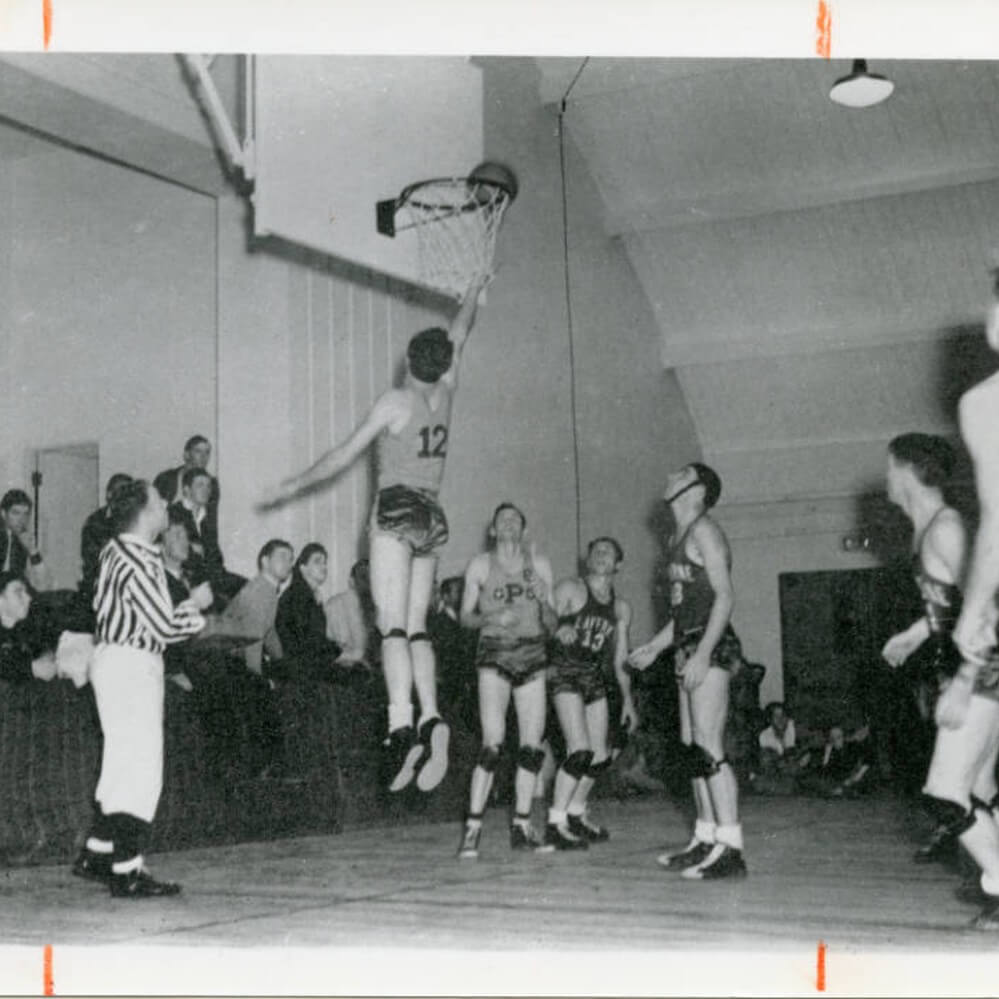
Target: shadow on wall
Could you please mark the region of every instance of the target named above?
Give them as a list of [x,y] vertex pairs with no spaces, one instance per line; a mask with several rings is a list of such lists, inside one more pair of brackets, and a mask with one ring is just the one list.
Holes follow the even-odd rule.
[[961,395],[975,384],[999,370],[999,356],[990,349],[985,339],[984,324],[963,324],[944,331],[937,343],[938,356],[935,368],[937,375],[936,393],[940,414],[946,420],[957,421],[957,407]]
[[669,615],[669,587],[667,575],[667,565],[668,545],[675,526],[675,522],[670,508],[660,497],[650,504],[645,520],[646,525],[653,538],[654,545],[659,551],[654,563],[650,588],[654,627],[657,629],[663,626]]

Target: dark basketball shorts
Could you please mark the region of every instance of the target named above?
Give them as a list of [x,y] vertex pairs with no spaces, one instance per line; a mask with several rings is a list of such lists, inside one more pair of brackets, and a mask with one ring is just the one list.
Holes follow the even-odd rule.
[[[731,674],[739,670],[743,662],[741,642],[732,628],[728,625],[712,652],[710,665],[722,669]],[[676,643],[675,665],[677,670],[681,669],[691,655],[695,652],[705,629],[701,628],[684,633]]]
[[547,666],[547,658],[546,645],[544,636],[515,639],[501,639],[483,635],[479,639],[475,665],[477,669],[494,669],[514,687],[518,687],[530,681]]
[[393,536],[408,547],[414,556],[427,556],[446,543],[449,536],[449,527],[444,513],[435,494],[429,491],[402,485],[393,485],[379,491],[376,500],[373,530]]
[[584,704],[589,704],[606,697],[608,693],[605,673],[599,664],[577,662],[556,653],[553,658],[547,674],[548,693],[552,696],[563,693],[576,693],[581,696]]

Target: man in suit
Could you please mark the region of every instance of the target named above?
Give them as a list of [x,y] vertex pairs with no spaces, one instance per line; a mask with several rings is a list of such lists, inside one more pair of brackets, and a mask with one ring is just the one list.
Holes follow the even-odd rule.
[[36,590],[44,589],[48,579],[43,560],[30,528],[32,501],[22,489],[9,489],[0,500],[0,570],[11,572],[23,578]]

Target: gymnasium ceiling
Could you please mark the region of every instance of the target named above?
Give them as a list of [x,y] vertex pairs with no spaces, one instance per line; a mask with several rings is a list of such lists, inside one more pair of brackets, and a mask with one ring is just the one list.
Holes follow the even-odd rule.
[[[676,370],[707,460],[717,465],[726,481],[726,499],[748,502],[853,495],[880,483],[885,440],[907,428],[953,433],[955,395],[994,364],[979,342],[987,260],[999,230],[999,62],[871,62],[871,70],[891,76],[897,88],[888,102],[867,110],[844,109],[828,100],[829,85],[851,68],[846,61],[591,59],[579,74],[582,59],[538,58],[539,98],[555,107],[569,88],[565,128],[599,189],[606,233],[623,245],[646,294],[659,334],[662,365]],[[59,120],[46,119],[40,128],[74,141],[74,130],[101,127],[106,150],[143,149],[150,171],[162,170],[199,190],[222,189],[224,177],[206,144],[207,129],[171,55],[49,56],[41,64],[57,87],[72,79]],[[37,65],[27,57],[4,55],[0,70],[7,105],[32,121]],[[0,125],[0,161],[42,153],[46,145],[26,133]],[[221,55],[212,69],[231,114],[236,105],[236,59]]]
[[751,501],[855,494],[878,484],[886,440],[907,429],[954,433],[954,402],[959,390],[994,365],[980,338],[988,255],[999,242],[999,63],[871,61],[870,70],[890,76],[897,88],[886,103],[870,109],[846,109],[828,100],[829,87],[851,64],[813,60],[589,60],[539,58],[541,100],[557,106],[569,88],[565,125],[601,193],[606,234],[622,242],[644,288],[660,331],[663,363],[677,370],[707,460],[721,470],[730,500]]

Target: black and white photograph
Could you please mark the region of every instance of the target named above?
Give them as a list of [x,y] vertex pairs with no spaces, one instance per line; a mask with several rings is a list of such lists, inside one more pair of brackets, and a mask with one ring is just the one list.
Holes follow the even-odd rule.
[[999,972],[999,13],[975,5],[836,2],[524,4],[472,10],[445,0],[404,8],[374,0],[365,11],[293,2],[128,10],[117,0],[14,0],[0,19],[0,815],[0,993],[236,995],[990,995]]

